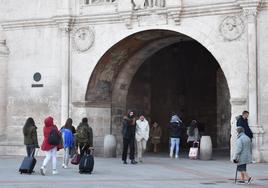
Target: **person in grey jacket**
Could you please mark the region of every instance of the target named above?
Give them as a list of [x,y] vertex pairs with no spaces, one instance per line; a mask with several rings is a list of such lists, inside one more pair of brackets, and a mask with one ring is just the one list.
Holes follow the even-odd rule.
[[237,171],[239,171],[241,175],[241,180],[237,181],[240,183],[245,184],[243,183],[247,183],[249,184],[253,180],[252,177],[249,176],[246,169],[247,165],[248,164],[252,162],[251,145],[251,140],[245,133],[245,131],[243,127],[237,127],[237,131],[238,135],[237,137],[235,154],[233,160],[233,162],[238,164],[237,169]]

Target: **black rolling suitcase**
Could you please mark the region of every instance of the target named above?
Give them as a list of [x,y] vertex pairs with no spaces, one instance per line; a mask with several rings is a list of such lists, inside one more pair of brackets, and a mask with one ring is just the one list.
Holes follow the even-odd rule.
[[33,173],[33,170],[36,164],[36,160],[33,154],[35,153],[32,153],[32,155],[28,157],[24,157],[24,158],[21,165],[19,169],[19,171],[21,174],[24,173],[30,174]]
[[[93,170],[94,166],[94,163],[93,150],[90,150],[90,151],[87,151],[81,159],[79,165],[79,173],[82,174],[91,174]],[[89,152],[91,151],[92,151],[93,152]]]

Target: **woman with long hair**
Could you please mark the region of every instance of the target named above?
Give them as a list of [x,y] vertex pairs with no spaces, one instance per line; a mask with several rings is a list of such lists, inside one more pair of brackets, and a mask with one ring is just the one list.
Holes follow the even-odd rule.
[[72,122],[73,122],[71,118],[68,118],[66,121],[65,125],[61,128],[61,132],[63,141],[64,153],[63,158],[63,162],[62,167],[67,169],[69,161],[69,156],[71,148],[74,146],[74,142],[72,130]]
[[194,143],[199,141],[199,136],[200,138],[199,134],[198,125],[197,127],[198,123],[196,120],[192,120],[192,123],[191,121],[189,128],[188,126],[187,133],[188,137],[187,142],[189,149],[191,146],[192,148]]
[[26,121],[24,126],[23,126],[24,144],[26,145],[26,149],[27,155],[28,157],[35,154],[35,148],[39,148],[37,136],[37,128],[33,119],[34,118],[28,117]]

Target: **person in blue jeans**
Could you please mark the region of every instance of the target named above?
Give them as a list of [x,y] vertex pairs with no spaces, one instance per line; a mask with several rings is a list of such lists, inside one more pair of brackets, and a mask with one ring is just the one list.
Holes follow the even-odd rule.
[[170,156],[172,159],[175,149],[175,158],[179,158],[179,156],[180,140],[182,129],[182,121],[178,116],[177,114],[173,113],[172,112],[172,116],[170,121],[168,125],[169,132],[170,136]]
[[63,161],[62,167],[65,168],[69,167],[68,166],[69,160],[69,156],[70,150],[73,146],[74,144],[74,139],[72,131],[72,119],[70,118],[68,118],[65,124],[61,129],[61,131],[63,143],[64,150]]

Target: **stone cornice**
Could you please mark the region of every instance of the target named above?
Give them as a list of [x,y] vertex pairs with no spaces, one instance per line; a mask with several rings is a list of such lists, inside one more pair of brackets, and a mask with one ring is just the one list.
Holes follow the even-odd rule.
[[[137,12],[133,11],[124,11],[112,13],[93,14],[81,15],[78,16],[74,15],[68,15],[56,16],[49,18],[37,19],[13,20],[1,21],[0,23],[4,30],[10,30],[22,28],[49,27],[58,27],[60,24],[69,23],[71,19],[76,24],[85,23],[90,25],[97,24],[126,23],[126,20],[129,19],[129,16],[138,14],[142,13],[149,13],[151,10],[141,10]],[[262,5],[262,9],[268,9],[268,0],[261,1],[259,0],[250,0],[242,1],[244,0],[239,0],[232,3],[224,3],[208,4],[191,6],[175,7],[170,7],[164,8],[154,9],[154,11],[159,12],[164,12],[173,16],[168,12],[172,12],[172,10],[181,10],[180,17],[183,18],[214,15],[237,14],[243,11],[242,7],[249,7]],[[179,18],[172,17],[175,19],[179,20]]]

